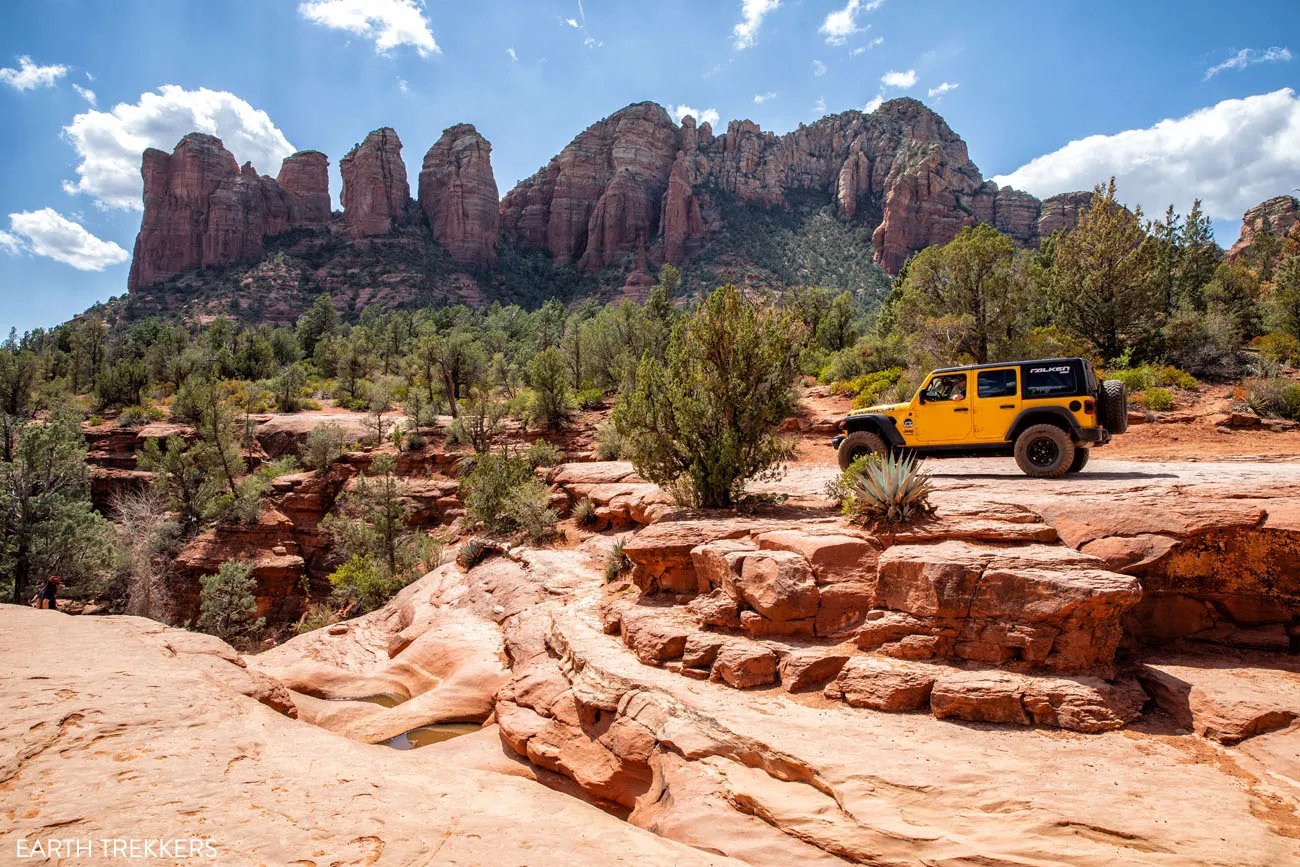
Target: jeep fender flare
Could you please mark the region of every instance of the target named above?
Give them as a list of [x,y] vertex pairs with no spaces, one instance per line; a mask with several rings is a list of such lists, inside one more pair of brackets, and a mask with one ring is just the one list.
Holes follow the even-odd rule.
[[1037,423],[1054,423],[1066,430],[1074,440],[1082,439],[1082,428],[1072,414],[1060,406],[1042,406],[1024,409],[1019,413],[1006,433],[1005,440],[1009,442],[1014,442],[1019,433],[1027,427]]
[[888,446],[895,447],[901,447],[905,445],[903,438],[896,425],[891,422],[890,418],[882,414],[873,413],[871,414],[850,416],[845,419],[844,425],[846,432],[850,433],[860,431],[875,433],[883,439]]

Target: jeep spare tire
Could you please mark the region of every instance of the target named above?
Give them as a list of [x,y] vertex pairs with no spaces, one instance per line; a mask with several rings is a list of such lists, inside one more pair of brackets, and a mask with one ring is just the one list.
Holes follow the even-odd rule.
[[1070,435],[1064,430],[1052,424],[1038,424],[1025,429],[1016,439],[1014,453],[1017,464],[1023,472],[1032,477],[1043,478],[1059,478],[1069,471],[1074,462],[1076,448]]
[[1113,435],[1126,433],[1128,426],[1128,405],[1125,383],[1120,380],[1106,380],[1101,385],[1098,403],[1099,421]]
[[847,435],[840,445],[837,453],[838,463],[841,470],[847,470],[856,458],[872,453],[883,456],[888,450],[883,440],[876,434],[865,431],[857,431]]

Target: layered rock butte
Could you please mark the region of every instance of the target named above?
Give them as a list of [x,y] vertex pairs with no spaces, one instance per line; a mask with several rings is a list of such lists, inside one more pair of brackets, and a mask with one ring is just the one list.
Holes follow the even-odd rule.
[[307,151],[287,159],[276,181],[247,166],[241,170],[219,140],[199,133],[184,137],[172,155],[151,148],[143,157],[145,211],[129,282],[131,290],[207,265],[225,266],[259,257],[267,239],[296,227],[335,228],[356,242],[424,223],[456,262],[487,269],[495,263],[498,238],[549,251],[557,265],[574,264],[591,274],[633,256],[651,264],[688,262],[723,225],[725,206],[789,207],[793,196],[811,193],[831,201],[842,220],[873,227],[874,258],[892,274],[913,251],[951,240],[962,227],[985,221],[1030,246],[1055,230],[1073,228],[1090,194],[1070,193],[1045,200],[983,180],[960,137],[938,115],[914,99],[896,99],[870,114],[848,110],[778,137],[749,121],[732,121],[721,135],[688,116],[678,126],[661,106],[648,102],[631,105],[588,127],[542,169],[499,200],[487,141],[468,123],[450,127],[425,155],[419,177],[418,204],[412,201],[398,135],[389,127],[374,131],[341,160],[343,215],[329,217],[325,158]]
[[1245,254],[1254,244],[1261,234],[1268,233],[1284,238],[1300,221],[1300,200],[1289,194],[1268,199],[1245,212],[1238,241],[1228,250],[1228,258],[1233,261]]

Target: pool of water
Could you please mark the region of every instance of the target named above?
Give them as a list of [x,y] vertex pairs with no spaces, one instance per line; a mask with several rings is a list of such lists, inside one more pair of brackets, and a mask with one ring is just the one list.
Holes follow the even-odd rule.
[[406,699],[396,694],[379,694],[370,696],[354,697],[344,697],[327,699],[330,701],[354,701],[375,704],[385,708],[392,708],[406,701]]
[[481,725],[473,723],[448,723],[422,726],[382,742],[386,746],[399,750],[410,750],[449,740],[458,736],[480,731]]

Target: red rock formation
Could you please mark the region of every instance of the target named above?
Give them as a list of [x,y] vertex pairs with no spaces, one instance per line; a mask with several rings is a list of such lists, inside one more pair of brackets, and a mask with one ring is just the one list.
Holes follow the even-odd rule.
[[1057,231],[1070,231],[1078,225],[1082,212],[1088,208],[1093,194],[1089,191],[1076,191],[1056,195],[1043,200],[1038,221],[1038,236],[1043,239]]
[[385,127],[371,132],[363,142],[353,148],[340,162],[343,185],[341,199],[344,210],[344,221],[350,236],[354,238],[385,234],[406,223],[408,218],[410,194],[405,165],[401,158],[402,143],[393,129]]
[[491,146],[471,124],[460,124],[447,129],[425,156],[419,179],[419,203],[428,220],[434,240],[446,247],[456,261],[487,267],[495,265],[499,198],[490,160]]
[[269,176],[260,176],[250,163],[239,168],[233,155],[213,136],[193,132],[183,138],[171,155],[152,147],[143,153],[144,211],[127,288],[134,289],[202,266],[226,265],[260,256],[266,239],[296,226],[323,226],[329,219],[327,160],[315,152],[302,152],[286,159],[280,175],[290,187],[286,189]]
[[550,250],[558,265],[578,261],[586,271],[599,270],[623,255],[632,252],[658,236],[661,203],[680,144],[680,132],[661,105],[638,102],[587,128],[539,173],[522,182],[503,199],[500,211],[502,228],[522,245],[543,246]]
[[1259,234],[1267,232],[1280,238],[1286,236],[1293,226],[1300,222],[1300,199],[1289,195],[1284,195],[1267,200],[1245,212],[1240,236],[1227,253],[1230,261],[1239,258],[1247,252]]
[[[520,245],[547,247],[561,264],[577,260],[585,271],[599,270],[651,240],[664,261],[681,264],[699,251],[709,233],[721,225],[719,191],[738,202],[770,206],[788,205],[788,193],[816,191],[832,196],[843,218],[874,226],[875,261],[895,274],[908,255],[929,245],[946,243],[965,226],[987,221],[1025,245],[1037,244],[1046,212],[1032,195],[984,182],[961,140],[939,116],[914,99],[898,99],[869,114],[853,111],[831,116],[782,136],[763,131],[751,121],[732,121],[721,137],[687,116],[677,130],[660,107],[649,102],[630,106],[587,129],[544,169],[508,193],[501,205],[502,229]],[[1053,204],[1046,224],[1051,228],[1074,225],[1080,205],[1072,198]]]
[[284,160],[276,180],[284,193],[290,209],[290,221],[293,226],[325,226],[332,216],[331,202],[329,193],[328,158],[318,151],[299,151]]

